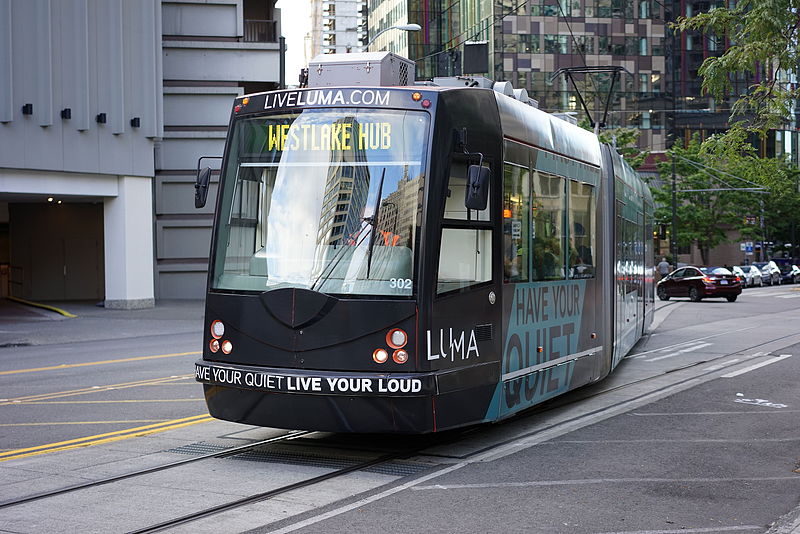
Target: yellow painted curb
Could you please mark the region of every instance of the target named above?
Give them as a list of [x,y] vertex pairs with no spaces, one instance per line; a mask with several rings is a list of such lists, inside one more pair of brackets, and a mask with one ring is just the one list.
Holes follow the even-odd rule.
[[14,301],[26,305],[46,309],[58,313],[66,317],[71,318],[76,318],[77,316],[64,310],[48,305],[29,301],[16,297],[11,296],[7,296],[6,299]]

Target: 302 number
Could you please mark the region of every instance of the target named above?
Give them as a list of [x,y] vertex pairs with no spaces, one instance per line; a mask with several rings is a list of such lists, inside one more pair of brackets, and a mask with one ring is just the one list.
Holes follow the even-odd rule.
[[412,279],[394,278],[389,279],[389,284],[390,288],[395,289],[408,289],[408,290],[412,289]]

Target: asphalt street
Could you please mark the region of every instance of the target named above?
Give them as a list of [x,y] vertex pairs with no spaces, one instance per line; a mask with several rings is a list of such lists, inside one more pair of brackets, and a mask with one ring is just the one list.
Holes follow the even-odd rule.
[[[405,460],[406,471],[363,471],[192,521],[169,532],[516,532],[557,534],[800,533],[800,391],[796,379],[800,371],[800,291],[788,286],[747,290],[737,302],[673,300],[659,304],[652,330],[609,378],[539,409],[499,424],[478,427],[455,441],[442,441]],[[203,323],[201,302],[173,302],[138,311],[105,310],[88,303],[59,303],[76,318],[6,304],[0,308],[0,388],[0,480],[0,532],[126,532],[330,471],[332,459],[410,444],[416,438],[318,434],[276,447],[264,447],[262,456],[235,456],[83,492],[7,507],[2,502],[43,491],[155,465],[226,446],[244,444],[279,435],[281,431],[217,421],[205,416],[202,389],[191,377],[193,361],[198,357]]]

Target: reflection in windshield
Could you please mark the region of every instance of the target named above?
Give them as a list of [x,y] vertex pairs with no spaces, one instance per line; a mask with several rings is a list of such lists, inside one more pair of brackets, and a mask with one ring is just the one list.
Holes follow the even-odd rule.
[[410,296],[413,288],[413,252],[419,215],[428,122],[427,113],[380,110],[326,109],[241,120],[236,124],[225,169],[212,287],[219,289],[263,291],[283,287],[302,287],[335,294],[391,295]]

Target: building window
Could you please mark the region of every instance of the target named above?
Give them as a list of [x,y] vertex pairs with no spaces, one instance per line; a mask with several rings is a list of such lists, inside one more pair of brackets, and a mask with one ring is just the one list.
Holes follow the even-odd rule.
[[652,49],[651,51],[653,56],[659,56],[664,55],[664,38],[654,38],[652,41]]
[[639,93],[649,93],[649,75],[645,73],[639,73]]
[[661,94],[661,74],[656,72],[650,75],[650,80],[653,94]]
[[524,34],[520,34],[518,44],[518,51],[522,53],[540,53],[540,48],[539,35]]
[[611,41],[610,37],[606,36],[598,36],[598,54],[612,54]]
[[544,49],[545,53],[565,54],[569,54],[568,36],[564,35],[545,35]]
[[625,37],[625,55],[633,56],[638,55],[639,51],[639,38],[635,37]]
[[586,55],[589,54],[595,54],[594,39],[594,35],[580,35],[575,37],[575,42],[574,40],[576,51],[575,49],[574,53]]

